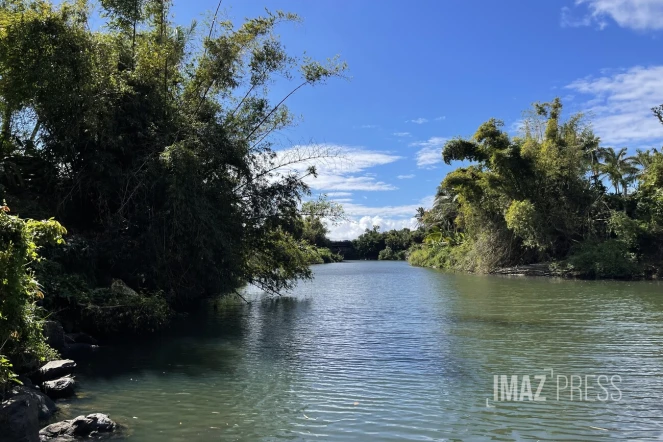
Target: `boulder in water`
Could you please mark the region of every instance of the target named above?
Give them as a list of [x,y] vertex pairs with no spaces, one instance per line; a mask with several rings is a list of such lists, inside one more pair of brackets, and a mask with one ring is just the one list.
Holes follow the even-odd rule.
[[44,382],[42,385],[42,389],[44,393],[53,399],[65,398],[74,395],[75,391],[75,387],[76,383],[73,377],[69,376],[66,376],[55,380]]
[[20,396],[27,396],[34,400],[37,408],[39,420],[47,420],[58,410],[52,399],[47,396],[34,386],[21,385],[15,387],[10,390],[7,396],[8,399]]
[[96,413],[85,416],[79,416],[73,419],[55,423],[48,426],[39,431],[39,440],[42,442],[55,442],[74,441],[78,439],[83,439],[95,436],[108,435],[113,433],[117,428],[117,424],[106,415],[100,413]]
[[50,361],[38,370],[38,372],[35,377],[39,382],[50,381],[72,373],[76,367],[76,363],[70,359],[62,360]]

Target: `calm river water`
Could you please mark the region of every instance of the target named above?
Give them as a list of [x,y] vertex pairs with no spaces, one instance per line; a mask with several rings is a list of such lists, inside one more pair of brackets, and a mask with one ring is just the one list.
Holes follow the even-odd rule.
[[413,268],[402,262],[349,262],[315,266],[315,280],[300,284],[292,297],[226,308],[191,318],[155,341],[106,347],[88,359],[79,359],[80,397],[63,403],[60,418],[101,411],[127,427],[128,441],[178,441],[355,440],[359,441],[430,440],[663,440],[663,285],[659,283],[595,282],[493,277],[445,273],[429,269]]

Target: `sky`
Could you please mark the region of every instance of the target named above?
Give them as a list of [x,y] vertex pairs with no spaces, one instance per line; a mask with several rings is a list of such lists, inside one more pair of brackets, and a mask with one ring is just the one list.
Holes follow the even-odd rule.
[[[275,135],[276,148],[286,150],[295,146],[340,151],[342,160],[318,163],[318,178],[308,180],[314,196],[325,194],[344,205],[347,221],[329,227],[332,240],[353,239],[375,224],[383,230],[414,226],[413,216],[418,206],[429,207],[442,177],[459,165],[446,165],[440,160],[443,142],[455,136],[471,136],[481,123],[493,117],[504,121],[506,130],[515,134],[523,112],[535,102],[561,97],[566,115],[580,111],[589,113],[595,131],[604,146],[636,148],[660,147],[663,140],[663,127],[651,113],[650,108],[663,103],[663,58],[660,48],[663,35],[663,0],[505,0],[501,1],[477,0],[448,1],[428,0],[221,0],[222,16],[239,24],[244,18],[261,15],[265,9],[295,12],[304,20],[302,24],[287,24],[277,29],[290,54],[325,59],[337,54],[348,63],[348,79],[334,79],[323,85],[302,89],[286,102],[299,119],[297,125]],[[179,24],[210,17],[219,0],[175,0],[174,17]],[[287,85],[278,84],[273,91],[275,100],[288,91]]]

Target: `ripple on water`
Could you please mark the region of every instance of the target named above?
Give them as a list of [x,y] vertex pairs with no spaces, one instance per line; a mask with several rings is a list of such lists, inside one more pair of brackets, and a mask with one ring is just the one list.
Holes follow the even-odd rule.
[[[316,280],[300,284],[291,298],[259,302],[193,318],[153,342],[107,348],[81,363],[82,398],[62,404],[64,417],[95,411],[105,412],[130,429],[128,439],[137,441],[280,440],[591,440],[658,440],[663,434],[663,407],[659,404],[663,386],[663,304],[660,284],[563,281],[458,275],[411,267],[404,263],[358,262],[315,266]],[[621,375],[622,400],[614,402],[556,400],[554,380],[546,385],[547,402],[501,402],[485,407],[493,395],[493,375],[538,375],[551,368],[556,375]]]

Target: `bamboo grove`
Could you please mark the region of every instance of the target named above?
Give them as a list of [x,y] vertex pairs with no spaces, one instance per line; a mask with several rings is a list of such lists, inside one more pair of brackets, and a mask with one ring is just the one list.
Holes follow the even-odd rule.
[[[486,272],[508,266],[548,262],[555,273],[589,277],[614,278],[637,278],[657,276],[663,272],[663,154],[655,148],[645,149],[618,149],[603,146],[581,113],[562,120],[562,103],[557,99],[549,103],[538,103],[525,114],[520,135],[512,137],[504,130],[500,121],[492,119],[481,125],[472,139],[455,138],[444,145],[442,156],[445,163],[464,162],[462,166],[447,175],[438,189],[433,209],[420,209],[416,217],[427,233],[425,244],[416,247],[409,256],[412,264]],[[662,107],[657,107],[652,117],[663,122]]]
[[[0,295],[0,342],[6,355],[21,347],[18,343],[36,339],[26,324],[43,316],[35,306],[57,312],[58,320],[94,331],[152,330],[162,326],[173,310],[183,309],[204,297],[233,292],[241,284],[252,283],[273,294],[289,289],[297,279],[310,277],[311,245],[305,239],[305,227],[321,213],[302,214],[302,209],[327,211],[324,203],[301,205],[309,190],[302,179],[317,172],[311,166],[304,175],[283,171],[270,136],[294,122],[285,100],[296,90],[342,76],[346,66],[334,57],[322,63],[288,54],[276,34],[277,28],[300,21],[295,14],[272,11],[237,26],[215,15],[210,24],[181,26],[172,22],[170,0],[101,0],[98,10],[85,0],[54,3],[43,0],[1,0],[0,11],[0,200],[5,202],[0,213],[0,240],[4,249],[39,250],[39,255],[0,260],[0,274],[20,274],[40,284],[17,284],[4,277]],[[40,241],[32,220],[47,219],[55,242]],[[291,93],[275,98],[269,89],[276,80],[290,82]],[[8,309],[23,305],[23,324],[7,324]],[[93,30],[91,19],[104,22]]]

